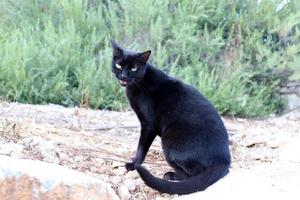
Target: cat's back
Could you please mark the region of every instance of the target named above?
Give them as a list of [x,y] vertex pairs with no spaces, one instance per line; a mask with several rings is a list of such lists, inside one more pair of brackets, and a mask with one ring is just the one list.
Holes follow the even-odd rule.
[[153,96],[154,98],[154,104],[156,107],[156,112],[160,122],[162,126],[170,124],[179,123],[188,124],[199,127],[205,126],[203,127],[207,128],[206,123],[213,124],[218,124],[219,128],[225,129],[223,123],[219,114],[211,102],[194,87],[183,82],[173,77],[169,77],[162,82]]
[[205,110],[206,110],[206,108],[214,109],[213,105],[210,103],[208,99],[204,96],[194,87],[188,84],[187,84],[176,78],[168,76],[168,78],[165,78],[161,83],[157,90],[154,94],[155,100],[158,105],[162,107],[179,110],[188,112],[196,110],[201,108]]

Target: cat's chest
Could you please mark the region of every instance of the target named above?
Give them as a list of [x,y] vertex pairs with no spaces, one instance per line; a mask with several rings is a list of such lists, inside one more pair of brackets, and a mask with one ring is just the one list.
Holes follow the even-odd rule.
[[135,90],[126,89],[126,95],[129,102],[134,111],[138,114],[142,114],[146,117],[147,116],[154,111],[154,107],[153,103],[152,96],[146,93],[145,93]]
[[131,105],[135,107],[148,107],[151,101],[151,96],[148,95],[140,92],[133,91],[127,90],[126,93],[127,98],[130,104]]

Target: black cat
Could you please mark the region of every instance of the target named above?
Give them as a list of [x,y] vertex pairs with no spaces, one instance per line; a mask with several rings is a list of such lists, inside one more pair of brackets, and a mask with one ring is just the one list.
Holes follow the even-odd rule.
[[[163,193],[176,194],[187,194],[198,191],[202,191],[226,175],[229,171],[231,160],[230,156],[227,132],[221,119],[218,113],[212,104],[199,92],[195,88],[184,83],[179,80],[169,76],[160,70],[147,63],[151,51],[140,53],[124,49],[112,41],[113,52],[112,67],[112,71],[122,86],[126,87],[126,94],[132,108],[135,112],[141,124],[141,132],[137,149],[136,155],[132,162],[126,164],[126,169],[130,171],[136,169],[146,185]],[[158,134],[161,138],[162,146],[167,162],[173,167],[175,172],[168,172],[164,175],[164,179],[160,179],[155,177],[147,170],[140,165],[144,160],[148,150],[154,139]]]

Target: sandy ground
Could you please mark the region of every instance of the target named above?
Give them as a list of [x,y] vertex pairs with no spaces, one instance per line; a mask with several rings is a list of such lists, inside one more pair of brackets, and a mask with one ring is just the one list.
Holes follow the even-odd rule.
[[[130,199],[170,199],[175,196],[160,194],[144,185],[136,172],[127,173],[124,167],[124,163],[131,160],[134,155],[139,136],[139,123],[133,112],[117,112],[76,108],[66,108],[56,105],[32,105],[1,102],[0,107],[0,147],[0,154],[21,158],[25,158],[59,164],[102,179],[112,184],[115,191],[121,195],[121,188],[127,188],[131,195]],[[244,119],[228,117],[223,118],[229,133],[232,156],[233,160],[231,170],[246,170],[262,164],[276,164],[279,159],[282,147],[300,134],[300,117],[292,114],[279,117],[270,117],[264,120]],[[161,176],[170,169],[164,159],[160,145],[160,140],[158,137],[151,147],[144,164],[154,175]]]

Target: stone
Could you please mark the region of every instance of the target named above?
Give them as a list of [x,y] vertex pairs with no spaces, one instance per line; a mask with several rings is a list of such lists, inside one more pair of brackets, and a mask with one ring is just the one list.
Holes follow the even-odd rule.
[[25,149],[31,150],[35,153],[41,154],[43,161],[51,163],[55,163],[58,164],[59,162],[59,151],[58,149],[52,142],[48,141],[41,137],[35,136],[32,137],[23,139],[24,140],[20,141],[20,144],[24,145]]
[[289,140],[291,141],[282,146],[279,157],[279,161],[285,163],[287,163],[286,162],[291,164],[298,165],[300,172],[300,136],[296,136]]
[[65,161],[69,159],[69,157],[66,153],[60,152],[59,151],[58,156],[61,161]]
[[61,166],[43,162],[21,159],[17,159],[6,156],[0,156],[0,194],[1,200],[9,200],[13,199],[17,200],[21,200],[43,199],[48,200],[52,199],[85,200],[115,200],[119,199],[118,197],[109,184],[99,179]]
[[115,161],[112,162],[112,167],[114,168],[123,167],[125,164],[121,162]]
[[121,182],[122,181],[122,177],[118,176],[112,176],[111,178],[110,176],[110,181],[115,184],[117,184]]
[[118,193],[121,199],[122,200],[129,200],[131,195],[130,194],[130,193],[126,185],[121,185],[118,189]]
[[126,186],[130,192],[134,192],[136,190],[136,186],[133,180],[131,179],[127,179],[124,181],[124,185],[126,185]]
[[105,164],[105,160],[102,158],[94,158],[94,159],[100,167],[102,165]]
[[22,145],[11,142],[7,143],[4,143],[0,145],[0,154],[3,155],[10,155],[16,157],[17,157],[21,156],[23,151],[23,147]]
[[249,169],[235,169],[231,170],[229,174],[205,190],[206,191],[196,192],[191,194],[178,196],[179,197],[172,198],[172,200],[188,200],[211,199],[274,199],[279,199],[278,197],[290,199],[297,199],[298,188],[300,184],[300,181],[298,177],[300,177],[300,172],[299,167],[290,165],[289,166],[278,163],[274,164],[262,164],[254,166],[249,167]]
[[128,178],[135,179],[139,177],[139,174],[135,171],[128,171],[125,176]]
[[10,156],[13,157],[18,158],[22,158],[24,155],[23,148],[24,150],[23,146],[19,145],[16,145],[14,150],[11,152]]
[[121,167],[114,169],[115,174],[119,176],[121,176],[125,174],[126,173],[126,169]]
[[286,108],[287,110],[291,110],[299,108],[300,104],[300,82],[298,81],[299,82],[294,81],[290,81],[280,88],[280,92],[286,99],[287,104]]
[[286,96],[287,106],[287,110],[290,110],[295,109],[300,107],[300,97],[296,94],[289,94],[287,95]]
[[77,162],[82,162],[84,159],[85,158],[81,155],[77,155],[79,156],[75,156],[74,161]]

